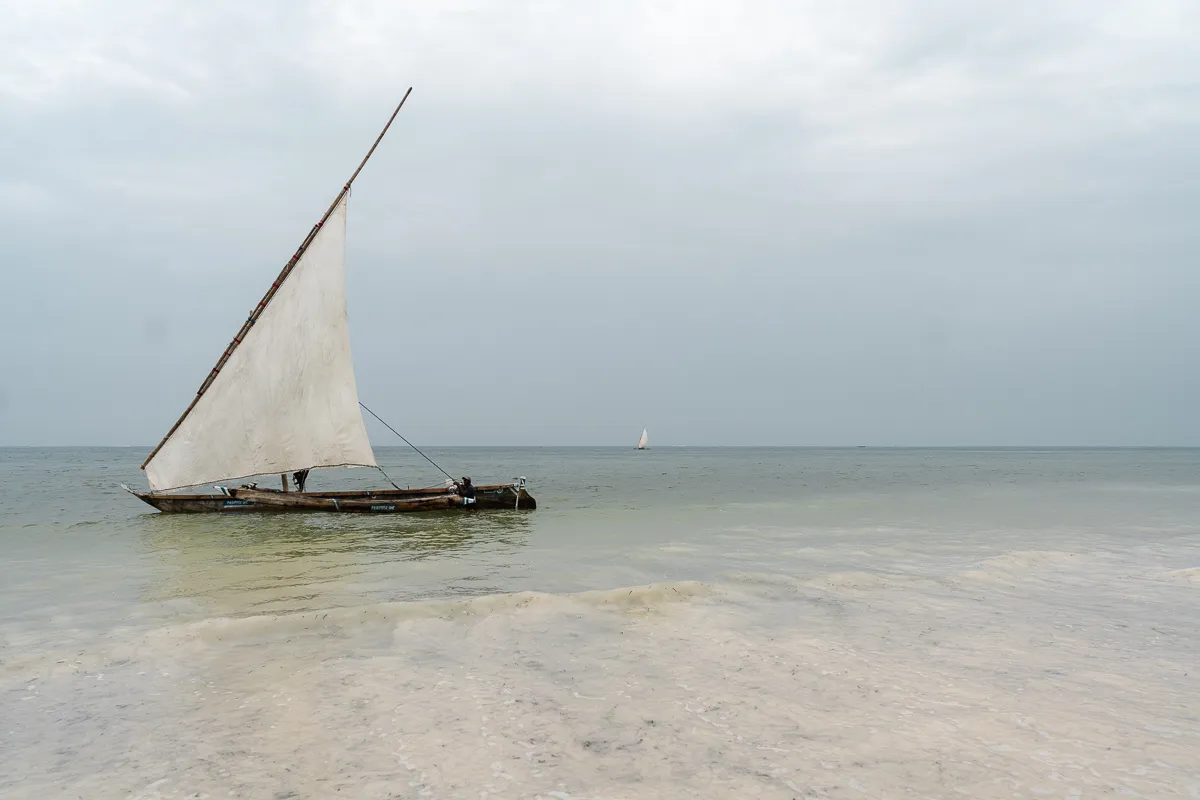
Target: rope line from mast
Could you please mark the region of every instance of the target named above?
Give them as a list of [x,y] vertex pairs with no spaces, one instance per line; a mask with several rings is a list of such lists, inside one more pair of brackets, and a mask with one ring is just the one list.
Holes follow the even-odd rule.
[[400,488],[387,474],[382,467],[377,464],[376,468],[383,476],[395,489],[400,490]]
[[359,400],[359,405],[409,446],[437,469],[449,479],[453,481],[453,477],[444,469],[397,431],[368,407]]

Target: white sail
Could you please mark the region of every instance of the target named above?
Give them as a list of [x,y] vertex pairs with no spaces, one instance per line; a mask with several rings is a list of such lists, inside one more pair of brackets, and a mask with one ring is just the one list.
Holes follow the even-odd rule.
[[360,411],[349,342],[345,289],[346,199],[345,195],[256,321],[199,400],[145,466],[151,489],[160,491],[255,475],[291,472],[312,467],[376,465]]
[[637,445],[637,449],[646,449],[648,444],[648,439],[647,430],[644,428],[640,438]]

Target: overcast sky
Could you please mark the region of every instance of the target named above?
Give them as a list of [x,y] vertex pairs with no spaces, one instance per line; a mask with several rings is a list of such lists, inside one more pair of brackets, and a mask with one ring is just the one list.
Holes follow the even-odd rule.
[[[408,85],[415,91],[356,187],[349,207],[348,302],[360,397],[415,442],[435,444],[632,444],[646,425],[654,443],[823,445],[1084,444],[1200,445],[1200,4],[1192,0],[964,3],[959,0],[823,0],[819,2],[204,2],[44,0],[6,4],[0,29],[0,445],[154,444],[177,417],[241,322],[344,182]],[[369,420],[375,444],[396,443]]]

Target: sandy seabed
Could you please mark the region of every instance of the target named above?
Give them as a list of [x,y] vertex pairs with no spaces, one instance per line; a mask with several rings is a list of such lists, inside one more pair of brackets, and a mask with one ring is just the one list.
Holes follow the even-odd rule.
[[117,629],[81,644],[38,652],[25,648],[0,664],[0,732],[4,737],[0,792],[5,798],[606,798],[1200,797],[1200,643],[1190,634],[1200,602],[1193,570],[1130,574],[1111,558],[1019,550],[939,574],[840,572],[802,578],[769,572],[733,574],[719,583],[679,582],[574,594],[503,594],[440,602],[386,603],[285,615],[206,619],[146,629]]

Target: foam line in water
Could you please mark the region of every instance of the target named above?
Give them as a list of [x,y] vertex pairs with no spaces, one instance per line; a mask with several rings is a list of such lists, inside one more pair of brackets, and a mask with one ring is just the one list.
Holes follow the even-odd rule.
[[715,586],[695,581],[681,581],[566,594],[555,594],[530,591],[487,595],[460,599],[446,599],[410,602],[381,603],[358,607],[347,607],[287,615],[211,619],[188,624],[189,634],[207,642],[244,638],[272,637],[360,628],[365,625],[391,625],[425,619],[457,620],[521,613],[568,613],[574,610],[614,610],[629,613],[650,613],[662,606],[714,594]]

